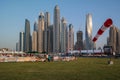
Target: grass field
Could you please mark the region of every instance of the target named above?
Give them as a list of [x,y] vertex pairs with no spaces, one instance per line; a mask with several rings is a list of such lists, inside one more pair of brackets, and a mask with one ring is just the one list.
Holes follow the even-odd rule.
[[120,59],[113,59],[114,63],[113,65],[108,65],[107,63],[108,59],[104,58],[80,58],[74,61],[66,62],[21,62],[17,63],[13,62],[7,63],[0,63],[0,80],[120,80]]

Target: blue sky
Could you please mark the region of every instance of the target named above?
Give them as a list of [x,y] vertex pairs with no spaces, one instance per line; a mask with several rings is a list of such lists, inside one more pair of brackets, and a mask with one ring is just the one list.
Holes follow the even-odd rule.
[[[38,17],[38,16],[40,12],[44,12],[48,11],[50,13],[51,21],[51,25],[53,22],[53,12],[55,5],[58,5],[60,9],[60,14],[61,18],[64,17],[67,21],[68,24],[72,23],[74,27],[75,35],[76,37],[76,31],[80,30],[79,29],[83,31],[85,38],[85,28],[86,14],[90,13],[92,14],[93,24],[93,36],[95,36],[97,32],[97,31],[102,25],[107,18],[112,18],[113,22],[113,24],[117,26],[120,30],[120,4],[119,6],[120,0],[0,0],[0,48],[6,48],[15,49],[16,42],[18,41],[19,37],[19,32],[24,31],[25,20],[26,18],[30,21],[31,29],[31,34],[33,30],[33,25],[36,19],[37,21]],[[97,42],[97,47],[99,46],[103,46],[106,42],[106,37],[107,39],[109,29],[101,36],[100,37]],[[75,40],[76,42],[76,38],[75,36]]]

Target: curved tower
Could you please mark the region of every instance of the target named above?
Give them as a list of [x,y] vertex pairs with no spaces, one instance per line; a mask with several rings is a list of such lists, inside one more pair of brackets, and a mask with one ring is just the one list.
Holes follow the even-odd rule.
[[93,49],[92,35],[92,15],[91,14],[87,14],[86,17],[86,23],[85,36],[85,44],[87,45],[85,45],[87,50],[89,50]]

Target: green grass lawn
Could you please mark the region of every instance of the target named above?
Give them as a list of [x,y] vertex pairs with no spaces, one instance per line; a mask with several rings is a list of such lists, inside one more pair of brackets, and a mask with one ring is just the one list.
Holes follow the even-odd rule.
[[0,63],[0,80],[120,80],[120,59],[113,59],[114,63],[113,65],[108,65],[107,63],[108,59],[104,58],[80,58],[74,61],[66,62],[23,62],[15,63],[17,62],[4,63]]

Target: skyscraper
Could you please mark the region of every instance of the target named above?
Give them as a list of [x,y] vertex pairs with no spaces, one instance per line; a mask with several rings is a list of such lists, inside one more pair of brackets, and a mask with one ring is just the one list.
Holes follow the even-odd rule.
[[50,14],[51,13],[47,12],[45,14],[45,29],[47,29],[50,25]]
[[75,49],[80,50],[84,49],[83,48],[83,32],[79,30],[77,33],[77,41],[75,47]]
[[20,32],[19,39],[19,49],[20,51],[24,51],[24,32]]
[[49,45],[48,41],[49,43],[48,39],[49,35],[48,37],[48,28],[50,25],[50,14],[51,13],[47,12],[45,14],[45,27],[44,34],[45,38],[44,36],[45,40],[44,38],[45,41],[44,46],[44,51],[47,52],[48,52],[48,43]]
[[24,47],[26,52],[31,51],[31,46],[32,48],[31,44],[32,46],[31,42],[31,38],[30,29],[30,24],[29,20],[25,19],[25,31],[24,40],[25,44],[24,42]]
[[74,49],[74,36],[73,25],[71,24],[69,25],[68,36],[68,46],[67,50],[71,50],[70,51]]
[[38,21],[38,52],[43,52],[44,50],[44,43],[45,39],[44,41],[44,35],[43,37],[44,33],[44,13],[40,13]]
[[53,25],[51,25],[48,27],[47,34],[47,43],[48,41],[47,46],[47,52],[50,53],[48,52],[53,52]]
[[53,28],[53,52],[60,52],[60,10],[57,4],[54,9],[54,15]]
[[110,28],[109,33],[109,45],[112,46],[113,50],[113,52],[120,53],[120,31],[116,26],[112,25]]
[[19,42],[17,42],[16,45],[16,51],[19,51]]
[[67,48],[66,44],[66,40],[67,36],[66,32],[67,30],[66,31],[67,27],[67,24],[65,19],[63,18],[65,17],[62,17],[61,24],[61,29],[60,33],[61,37],[60,40],[61,48],[61,52],[66,52],[66,46]]
[[35,22],[34,25],[34,30],[32,36],[32,51],[38,51],[38,29],[37,22]]
[[33,31],[32,38],[32,51],[38,51],[37,40],[38,42],[37,37],[37,31]]
[[38,25],[36,21],[34,23],[34,31],[38,31]]
[[86,23],[85,36],[85,41],[86,45],[85,46],[87,50],[89,50],[93,49],[92,35],[92,15],[91,14],[87,14],[86,17]]

